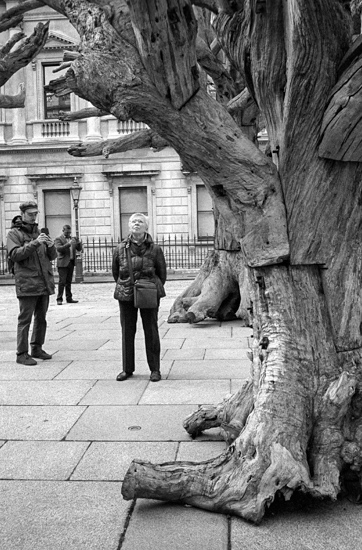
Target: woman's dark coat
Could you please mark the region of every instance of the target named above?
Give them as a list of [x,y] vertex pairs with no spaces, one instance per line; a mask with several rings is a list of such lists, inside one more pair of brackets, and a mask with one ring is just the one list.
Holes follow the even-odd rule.
[[153,242],[152,237],[147,233],[144,241],[139,246],[129,237],[120,243],[115,249],[113,255],[112,268],[112,272],[115,282],[119,281],[121,284],[121,301],[131,301],[133,298],[133,289],[130,281],[128,264],[126,250],[126,246],[129,245],[131,255],[132,269],[135,281],[141,278],[149,279],[156,283],[158,297],[159,299],[165,296],[164,283],[165,285],[167,272],[165,259],[161,247]]

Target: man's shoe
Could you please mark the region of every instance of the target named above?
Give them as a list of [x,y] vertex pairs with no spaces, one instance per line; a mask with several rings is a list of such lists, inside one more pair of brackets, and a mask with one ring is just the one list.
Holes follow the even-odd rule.
[[117,381],[124,381],[130,377],[134,376],[133,375],[133,373],[130,373],[123,371],[121,373],[120,372],[116,378]]
[[157,382],[161,380],[161,375],[160,371],[152,371],[150,377],[150,381],[155,382]]
[[27,353],[22,353],[24,354],[17,355],[16,361],[17,363],[30,366],[37,365],[37,361],[36,361]]
[[57,300],[57,305],[62,305],[63,301],[62,303],[62,300]]
[[39,349],[41,350],[35,350],[31,352],[31,356],[34,357],[44,360],[48,360],[52,359],[52,355],[49,354],[44,351],[45,350]]
[[77,303],[80,301],[76,300],[70,299],[72,300],[67,300],[67,303]]

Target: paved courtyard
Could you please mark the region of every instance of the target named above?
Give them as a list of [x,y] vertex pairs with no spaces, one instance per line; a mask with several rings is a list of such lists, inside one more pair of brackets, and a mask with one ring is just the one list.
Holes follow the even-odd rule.
[[167,324],[168,312],[175,298],[190,282],[185,280],[167,282],[167,297],[162,300],[159,325],[162,342],[161,382],[151,384],[145,356],[142,327],[137,332],[137,364],[135,377],[122,383],[116,382],[115,377],[122,368],[120,357],[121,344],[117,302],[113,298],[113,283],[74,284],[73,293],[79,304],[57,306],[53,295],[48,316],[48,332],[45,350],[53,355],[53,361],[39,361],[35,368],[15,364],[16,331],[18,308],[14,286],[0,286],[0,538],[2,550],[221,550],[361,549],[362,536],[361,508],[344,501],[336,504],[324,503],[312,509],[295,510],[285,507],[280,515],[269,514],[261,526],[256,527],[241,520],[184,506],[143,500],[132,503],[122,500],[121,484],[130,462],[135,458],[159,462],[174,460],[202,461],[219,454],[226,447],[217,429],[208,431],[194,442],[182,428],[182,420],[200,405],[219,402],[229,393],[236,390],[249,374],[249,362],[246,356],[252,330],[240,326],[238,321],[223,323],[211,320],[195,325]]

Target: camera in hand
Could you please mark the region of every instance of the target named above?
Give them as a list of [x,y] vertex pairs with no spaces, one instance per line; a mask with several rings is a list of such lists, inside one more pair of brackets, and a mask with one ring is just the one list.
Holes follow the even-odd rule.
[[48,236],[49,236],[49,229],[46,227],[40,229],[40,233],[44,234]]

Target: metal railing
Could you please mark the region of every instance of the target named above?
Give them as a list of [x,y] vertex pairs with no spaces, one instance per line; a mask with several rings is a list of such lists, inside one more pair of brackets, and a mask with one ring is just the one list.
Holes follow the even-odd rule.
[[[178,238],[169,236],[154,240],[163,250],[166,262],[167,268],[184,270],[200,268],[204,261],[209,251],[214,249],[214,239],[210,238],[200,241],[195,238]],[[82,261],[84,274],[105,273],[111,272],[113,251],[120,240],[93,238],[86,238],[83,242],[83,256]],[[0,248],[0,275],[8,275],[8,271],[6,247],[3,243]],[[56,260],[53,264],[56,271]]]

